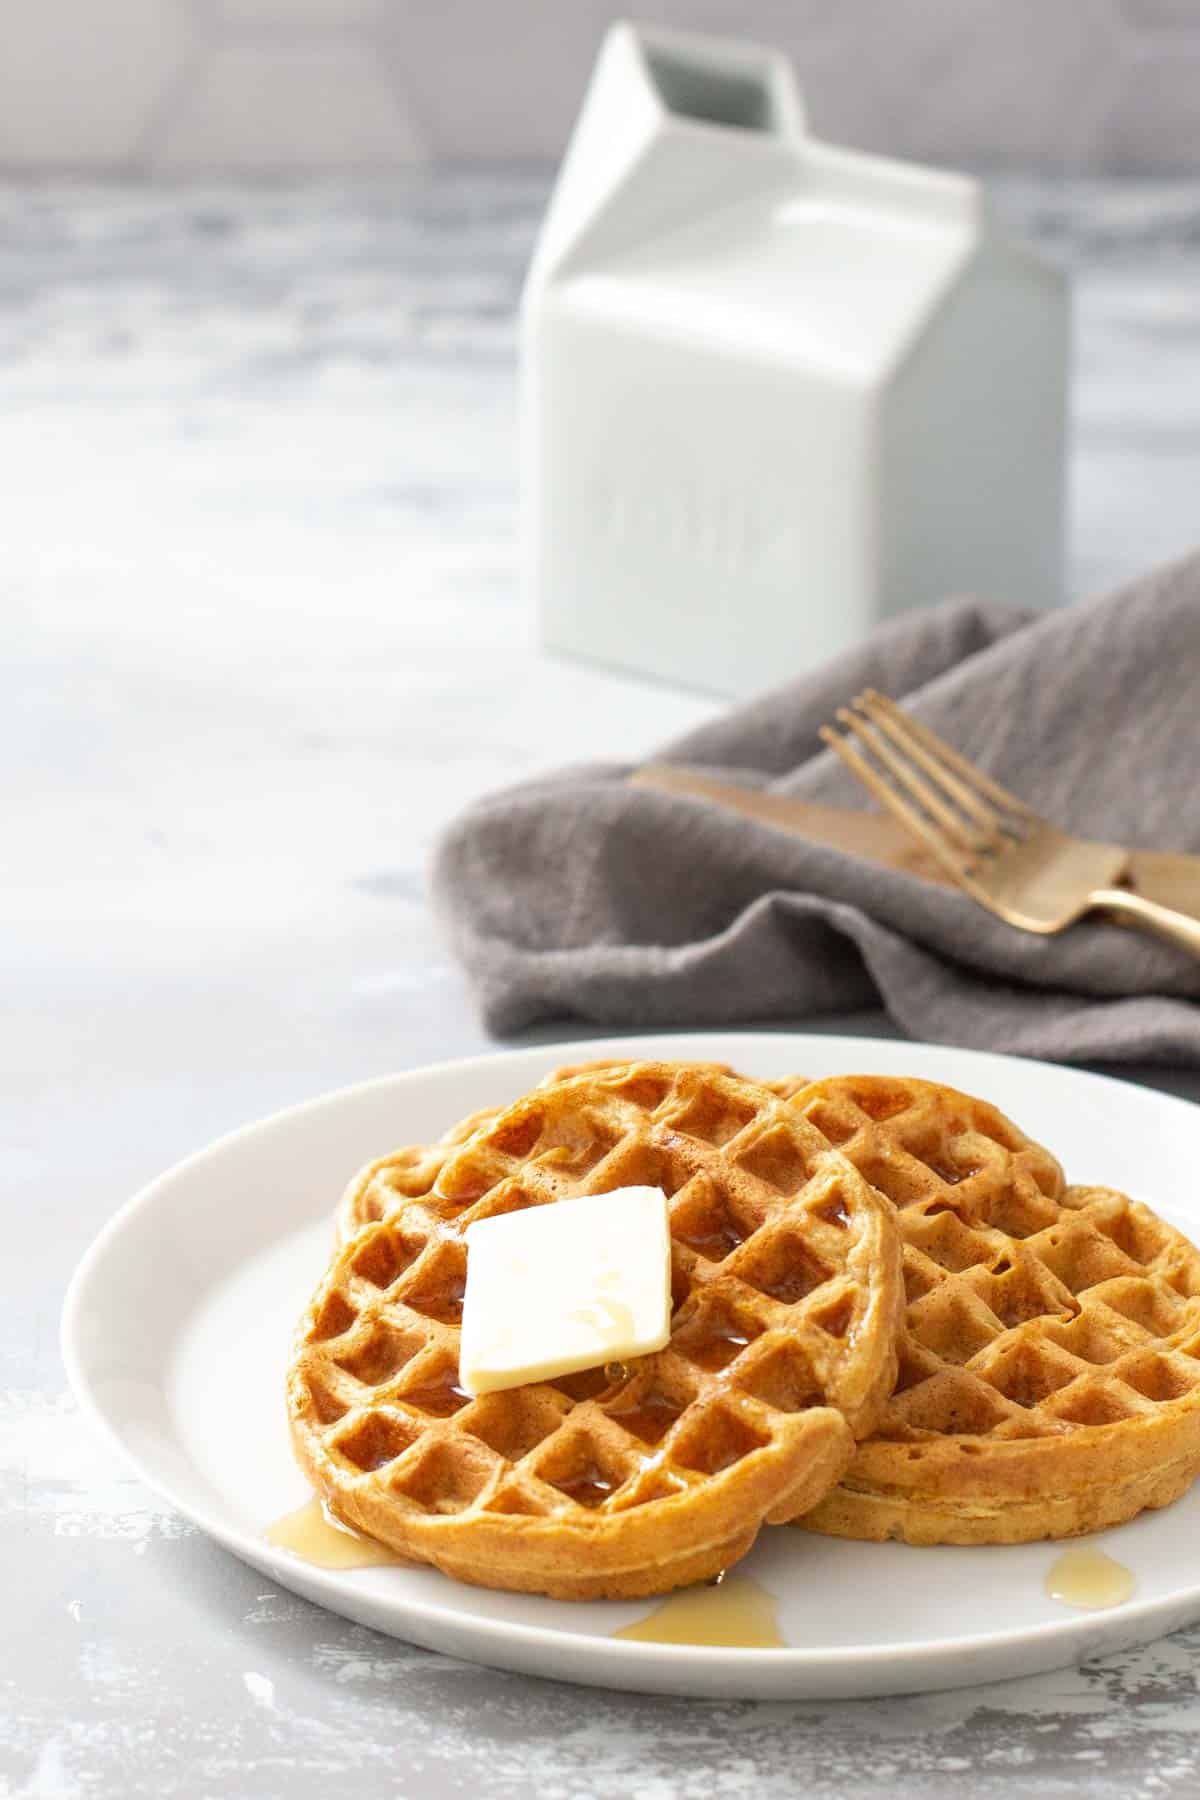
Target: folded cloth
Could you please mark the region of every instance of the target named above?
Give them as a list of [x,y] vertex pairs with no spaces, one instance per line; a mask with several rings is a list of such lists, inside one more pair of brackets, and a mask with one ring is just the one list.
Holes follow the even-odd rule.
[[[881,1001],[903,1030],[922,1038],[1069,1060],[1200,1061],[1200,965],[1167,944],[1093,917],[1052,938],[1015,931],[957,892],[819,845],[693,799],[629,786],[627,765],[581,767],[483,799],[451,828],[434,859],[434,892],[492,1029],[505,1034],[552,1016],[638,1028],[799,1017]],[[1200,852],[1200,553],[1103,600],[1037,616],[975,603],[952,603],[895,621],[855,650],[667,745],[655,757],[831,805],[871,805],[817,732],[863,686],[887,692],[1065,829],[1127,846]]]

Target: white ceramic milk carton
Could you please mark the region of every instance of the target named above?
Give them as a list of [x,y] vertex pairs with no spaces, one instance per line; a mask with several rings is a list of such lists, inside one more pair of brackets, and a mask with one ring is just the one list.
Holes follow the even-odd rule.
[[967,593],[1039,608],[1057,603],[1061,584],[1068,301],[1062,277],[995,233],[976,181],[835,148],[809,138],[788,63],[776,53],[739,44],[618,24],[606,37],[526,281],[521,332],[524,544],[544,642],[551,647],[723,693],[742,694],[812,667],[904,609]]

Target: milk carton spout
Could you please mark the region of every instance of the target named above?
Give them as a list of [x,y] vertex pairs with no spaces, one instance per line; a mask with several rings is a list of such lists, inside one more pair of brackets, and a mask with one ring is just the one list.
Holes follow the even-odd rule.
[[699,35],[624,25],[613,30],[629,34],[664,111],[677,121],[786,138],[801,137],[804,129],[803,108],[790,65],[784,57],[763,47]]
[[587,270],[606,268],[638,246],[652,245],[714,207],[752,201],[766,186],[792,179],[805,139],[804,110],[789,62],[783,55],[763,46],[687,32],[615,23],[605,35],[559,175],[526,282],[524,301],[527,330],[534,326],[541,299],[555,283]]

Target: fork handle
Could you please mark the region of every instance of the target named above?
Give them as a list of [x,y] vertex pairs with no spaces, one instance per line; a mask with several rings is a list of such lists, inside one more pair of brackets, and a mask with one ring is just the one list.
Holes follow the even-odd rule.
[[1120,923],[1125,923],[1163,938],[1200,959],[1200,920],[1126,889],[1106,888],[1094,892],[1090,897],[1092,906],[1103,910]]

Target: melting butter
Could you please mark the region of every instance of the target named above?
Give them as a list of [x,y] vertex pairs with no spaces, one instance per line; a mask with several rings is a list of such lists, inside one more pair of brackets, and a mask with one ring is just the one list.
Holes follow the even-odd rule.
[[620,1301],[606,1296],[600,1296],[591,1305],[571,1311],[567,1316],[573,1321],[596,1333],[597,1348],[601,1350],[618,1349],[637,1337],[637,1327],[633,1309]]
[[1136,1588],[1136,1579],[1131,1570],[1094,1547],[1076,1546],[1065,1551],[1056,1558],[1045,1579],[1045,1590],[1050,1597],[1070,1606],[1087,1610],[1096,1610],[1124,1603],[1131,1598]]
[[407,1560],[384,1544],[355,1532],[336,1519],[321,1500],[315,1496],[302,1506],[284,1515],[270,1526],[265,1533],[267,1541],[318,1567],[344,1569],[391,1564],[404,1565]]
[[779,1629],[775,1599],[758,1583],[745,1575],[723,1578],[719,1584],[685,1589],[673,1594],[646,1617],[613,1633],[615,1638],[649,1642],[747,1648],[780,1648],[787,1647]]
[[475,1220],[465,1232],[469,1258],[460,1347],[460,1385],[474,1396],[543,1381],[658,1351],[669,1340],[671,1309],[671,1245],[666,1198],[661,1189],[640,1185]]

